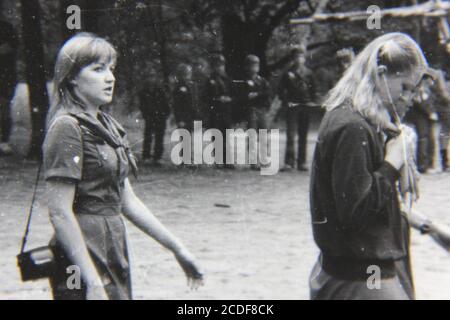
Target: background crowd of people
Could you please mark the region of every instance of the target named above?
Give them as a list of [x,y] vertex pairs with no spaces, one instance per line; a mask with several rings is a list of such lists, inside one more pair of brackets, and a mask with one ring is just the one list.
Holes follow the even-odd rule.
[[[284,165],[281,171],[307,171],[307,138],[311,108],[319,108],[321,99],[316,92],[312,71],[306,64],[306,46],[299,45],[295,49],[291,64],[283,73],[276,86],[272,85],[260,73],[260,59],[255,55],[248,55],[245,61],[245,79],[233,79],[227,74],[225,57],[219,53],[212,55],[209,64],[210,73],[207,77],[194,74],[199,71],[189,64],[183,63],[178,66],[171,86],[166,86],[156,70],[151,70],[137,97],[137,103],[145,123],[141,156],[142,163],[146,165],[160,166],[164,150],[164,139],[171,113],[176,127],[193,130],[193,121],[203,121],[205,128],[216,128],[225,136],[225,130],[244,124],[249,128],[258,130],[275,128],[270,109],[277,96],[282,106],[275,111],[276,115],[285,114],[286,146]],[[446,171],[448,167],[448,155],[450,111],[449,79],[443,70],[435,70],[434,74],[417,93],[406,117],[407,123],[416,130],[417,138],[416,159],[419,173]],[[2,140],[0,151],[1,155],[10,155],[12,150],[8,143],[12,126],[10,102],[13,96],[16,83],[15,72],[11,71],[16,54],[16,40],[12,27],[4,25],[12,32],[2,32],[1,45],[1,99],[1,136]],[[335,53],[342,74],[355,56],[353,49],[345,48]],[[235,168],[232,164],[217,164],[218,168]],[[258,169],[260,164],[250,166],[254,169]],[[227,142],[222,145],[225,153]]]
[[[238,67],[234,61],[226,61],[224,56],[231,56],[226,50],[210,50],[205,54],[188,59],[180,55],[171,67],[167,68],[167,61],[159,60],[144,63],[135,79],[128,79],[130,83],[134,81],[139,83],[128,109],[139,108],[145,121],[141,158],[144,164],[160,165],[164,150],[164,137],[171,124],[178,128],[193,129],[193,121],[203,120],[203,128],[215,128],[224,133],[226,129],[241,126],[257,129],[286,128],[286,149],[282,171],[298,170],[303,171],[309,169],[306,162],[307,136],[310,127],[311,113],[322,113],[320,106],[330,88],[340,77],[356,55],[352,48],[344,48],[326,57],[333,64],[329,71],[334,76],[323,76],[325,68],[320,66],[314,43],[308,43],[307,38],[300,38],[295,41],[287,41],[292,52],[289,56],[290,63],[285,64],[274,74],[267,66],[267,56],[242,53],[242,63]],[[446,71],[436,70],[436,75],[415,99],[406,120],[417,132],[417,163],[421,173],[446,170],[448,166],[448,140],[449,106],[448,75]],[[1,19],[0,46],[0,90],[1,134],[0,155],[10,155],[13,151],[9,142],[12,129],[11,103],[16,85],[21,79],[17,68],[20,50],[18,32],[12,23],[13,19],[5,17]],[[356,43],[356,53],[361,50],[361,44]],[[218,165],[217,167],[232,168],[232,165]],[[165,68],[171,71],[170,78],[166,73]],[[242,72],[236,73],[236,68],[241,68]],[[261,165],[257,164],[251,167],[257,169]],[[320,37],[316,34],[309,41]],[[436,65],[437,69],[442,69],[443,65]],[[282,124],[278,119],[286,119]],[[14,7],[9,4],[6,9]],[[447,44],[447,55],[450,48]]]
[[[65,5],[50,0],[42,7],[62,9],[59,25],[43,22],[46,35],[34,44],[25,14],[19,20],[18,9],[27,14],[26,6],[8,3],[9,21],[0,25],[0,122],[2,137],[0,156],[18,153],[15,128],[31,134],[31,140],[24,134],[21,142],[31,159],[41,160],[48,193],[48,211],[56,234],[48,246],[53,247],[59,273],[50,278],[54,298],[69,298],[73,292],[66,292],[66,268],[70,262],[81,267],[85,286],[74,298],[132,298],[126,229],[121,215],[173,253],[191,283],[201,285],[203,272],[188,249],[162,225],[146,204],[152,201],[177,213],[183,207],[190,216],[194,210],[212,239],[222,233],[235,241],[239,250],[243,244],[219,219],[220,231],[212,233],[208,219],[215,208],[229,208],[243,217],[236,219],[246,232],[251,231],[246,216],[256,217],[251,223],[269,241],[277,238],[266,235],[261,212],[254,204],[271,205],[261,190],[251,191],[242,181],[252,186],[265,187],[250,171],[229,171],[216,175],[216,182],[234,184],[215,188],[209,170],[177,171],[166,155],[172,154],[168,137],[178,129],[196,134],[197,120],[202,122],[202,129],[218,129],[224,138],[222,154],[228,154],[228,129],[242,128],[255,130],[257,139],[248,139],[249,154],[259,148],[257,163],[249,162],[251,170],[262,170],[267,165],[263,158],[271,141],[260,130],[281,129],[280,149],[284,152],[281,172],[312,172],[301,176],[282,174],[264,181],[273,200],[273,208],[267,208],[278,222],[290,210],[303,214],[310,209],[314,241],[321,252],[310,282],[311,298],[334,299],[333,288],[339,288],[351,298],[371,298],[373,293],[365,285],[367,263],[379,265],[394,279],[398,261],[401,275],[407,277],[401,293],[397,282],[378,298],[414,298],[409,256],[409,226],[429,235],[448,251],[449,233],[444,224],[412,209],[412,203],[418,199],[416,171],[424,173],[447,171],[450,118],[450,77],[445,58],[433,55],[425,38],[434,34],[428,24],[391,25],[379,36],[371,30],[346,39],[335,29],[322,33],[316,25],[299,29],[291,27],[289,20],[310,11],[312,17],[323,8],[334,13],[333,7],[302,8],[299,2],[291,1],[274,5],[269,1],[253,2],[253,8],[238,4],[221,16],[222,1],[207,0],[216,10],[214,21],[194,21],[160,1],[156,7],[150,1],[94,5],[83,4],[83,32],[65,30]],[[139,166],[167,166],[168,170],[142,170],[151,183],[136,180],[136,194],[128,179],[129,172],[137,178],[137,167],[133,153],[138,154]],[[188,187],[157,187],[158,174],[166,184],[170,176],[190,182]],[[319,121],[317,114],[322,117],[313,158],[306,153],[313,149],[308,135]],[[21,176],[5,196],[6,200],[15,199],[22,181],[29,182]],[[12,121],[13,101],[19,95],[24,98],[14,113],[15,121],[31,118],[31,125]],[[192,221],[184,221],[188,215],[178,214],[175,222],[194,231]],[[14,173],[10,168],[25,162],[4,160],[5,176]],[[194,1],[184,12],[202,13],[201,1]],[[430,198],[446,210],[445,201],[448,197],[434,194]],[[218,169],[236,169],[232,162],[224,161],[213,166]],[[3,209],[17,225],[16,206]],[[61,44],[53,71],[46,71],[45,64],[53,63],[53,54]],[[445,39],[439,43],[449,59],[450,46]],[[39,164],[31,208],[33,207],[41,170]],[[424,177],[424,182],[433,183],[446,177]],[[167,204],[154,191],[158,189],[167,193]],[[144,121],[144,129],[140,128],[137,106]],[[49,54],[35,61],[39,49]],[[201,197],[198,208],[194,206],[193,195]],[[290,238],[284,229],[279,240]],[[200,177],[205,189],[196,189]],[[292,234],[308,233],[298,227]],[[52,39],[49,31],[62,31]],[[240,193],[257,198],[247,201]],[[404,114],[411,129],[403,126]],[[359,283],[346,283],[348,276]],[[16,26],[26,26],[16,35]],[[123,126],[119,123],[125,119],[132,120]],[[43,16],[49,21],[52,16],[47,12]],[[280,257],[278,250],[269,258]],[[267,228],[274,231],[272,219]],[[210,245],[205,245],[206,259]]]
[[[224,56],[220,54],[211,55],[209,77],[198,81],[194,75],[194,69],[190,64],[179,64],[172,88],[165,87],[155,71],[151,72],[139,95],[139,104],[145,123],[143,138],[142,160],[144,164],[160,166],[164,148],[164,137],[169,117],[173,112],[175,127],[193,130],[193,121],[203,121],[205,128],[216,128],[225,136],[225,129],[231,129],[244,123],[248,127],[256,130],[274,128],[277,124],[272,117],[271,106],[277,97],[282,106],[275,111],[277,115],[283,113],[285,118],[286,146],[284,165],[281,171],[307,171],[307,138],[312,108],[320,109],[320,102],[323,98],[316,93],[315,82],[312,76],[313,71],[306,65],[306,46],[299,46],[295,49],[291,65],[284,71],[276,86],[270,84],[260,73],[260,59],[254,55],[248,55],[245,61],[245,79],[233,79],[227,75]],[[417,136],[416,161],[420,173],[447,171],[448,165],[448,158],[450,98],[449,91],[450,82],[443,70],[433,69],[433,78],[429,78],[416,94],[406,117],[407,124],[415,130]],[[352,48],[344,48],[336,53],[342,74],[356,55]],[[217,164],[217,168],[235,168],[229,164]],[[260,165],[252,165],[251,168],[258,169]],[[223,143],[224,153],[228,143]]]

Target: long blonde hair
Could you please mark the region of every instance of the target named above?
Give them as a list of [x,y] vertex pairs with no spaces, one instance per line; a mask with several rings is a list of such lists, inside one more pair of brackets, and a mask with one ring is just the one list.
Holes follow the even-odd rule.
[[68,108],[78,101],[73,92],[73,88],[71,82],[78,74],[82,68],[92,63],[99,61],[103,59],[115,62],[117,58],[117,53],[113,46],[106,40],[91,33],[79,33],[66,41],[58,53],[55,65],[53,84],[53,94],[49,111],[47,117],[47,128],[58,112]]
[[412,38],[405,34],[401,33],[389,33],[375,39],[366,46],[356,57],[343,76],[329,93],[323,105],[329,111],[346,104],[362,115],[366,119],[374,125],[382,127],[385,122],[390,120],[389,114],[383,104],[378,85],[379,81],[378,66],[382,65],[386,66],[388,73],[393,74],[399,72],[410,72],[419,68],[427,68],[427,62],[420,47]]

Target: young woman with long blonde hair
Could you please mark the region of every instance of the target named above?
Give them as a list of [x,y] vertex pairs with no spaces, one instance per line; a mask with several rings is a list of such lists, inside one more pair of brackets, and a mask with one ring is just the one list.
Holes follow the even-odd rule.
[[[116,63],[116,51],[110,43],[95,35],[83,33],[73,37],[64,44],[57,57],[54,79],[54,99],[48,116],[48,128],[43,148],[45,176],[48,186],[48,204],[50,217],[55,230],[55,236],[52,241],[55,253],[56,269],[50,280],[55,299],[132,299],[131,280],[125,227],[122,214],[139,228],[173,253],[190,281],[196,286],[202,279],[202,275],[194,258],[184,245],[162,225],[135,193],[128,178],[130,172],[136,173],[136,164],[129,147],[124,128],[111,116],[102,111],[100,107],[111,102],[115,84],[114,70]],[[77,288],[68,281],[73,271],[66,273],[69,266],[76,266],[81,276],[81,285]]]
[[409,258],[409,228],[410,224],[445,241],[448,250],[450,238],[444,229],[410,210],[402,210],[400,198],[404,199],[408,193],[415,195],[416,187],[410,161],[412,152],[409,130],[400,123],[411,103],[411,99],[428,71],[427,62],[420,48],[412,38],[402,33],[390,33],[374,39],[359,53],[340,80],[330,92],[324,104],[327,110],[320,127],[312,168],[310,192],[310,204],[314,239],[321,252],[310,278],[311,299],[414,299],[414,291]]

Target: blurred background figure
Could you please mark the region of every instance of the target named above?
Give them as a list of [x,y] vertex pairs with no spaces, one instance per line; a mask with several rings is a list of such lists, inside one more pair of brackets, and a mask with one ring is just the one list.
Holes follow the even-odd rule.
[[[281,169],[284,171],[289,171],[294,169],[296,164],[299,171],[307,171],[306,161],[307,151],[307,136],[309,124],[309,113],[308,106],[314,99],[314,87],[312,73],[306,66],[306,46],[300,46],[295,50],[294,62],[292,66],[281,78],[278,89],[278,94],[282,102],[282,107],[286,109],[286,127],[287,139],[285,159],[285,166]],[[295,143],[297,133],[298,136],[297,147]]]
[[223,148],[223,158],[224,168],[233,168],[232,164],[226,164],[226,148],[229,144],[229,140],[226,135],[226,129],[231,129],[233,125],[232,116],[232,81],[228,76],[225,69],[225,60],[224,56],[220,54],[212,55],[211,64],[212,72],[206,84],[203,98],[208,114],[208,127],[217,129],[221,132],[224,139]]
[[1,134],[0,155],[12,154],[12,150],[8,144],[12,128],[12,122],[10,106],[10,102],[13,96],[16,83],[16,68],[17,46],[18,46],[17,37],[13,26],[4,19],[3,14],[2,5],[0,1],[0,126]]
[[434,84],[431,86],[432,98],[437,113],[438,123],[436,130],[436,142],[435,144],[439,146],[437,149],[437,166],[439,166],[439,162],[443,171],[446,171],[448,167],[448,150],[449,138],[450,116],[450,97],[444,73],[442,70],[435,70],[434,78],[435,78]]
[[[268,129],[267,114],[270,108],[271,100],[271,92],[269,84],[267,80],[259,74],[260,70],[260,59],[254,55],[248,55],[245,60],[245,75],[244,84],[241,88],[240,97],[241,106],[246,110],[248,127],[250,129],[255,129],[257,133],[257,139],[254,141],[249,141],[249,154],[256,154],[256,150],[258,150],[258,140],[260,148],[259,155],[266,155],[267,142],[266,140],[267,136],[259,135],[258,133],[260,129]],[[254,170],[259,170],[262,161],[258,155],[257,164],[251,164],[251,168]]]
[[[139,93],[139,105],[145,124],[142,153],[142,160],[144,164],[160,165],[160,161],[162,157],[164,149],[164,135],[166,128],[167,119],[170,113],[170,109],[168,97],[164,86],[159,79],[155,70],[151,70],[148,77]],[[152,145],[153,147],[153,156],[151,155]]]
[[433,78],[427,78],[423,83],[417,94],[413,99],[413,104],[407,115],[407,121],[413,125],[416,131],[417,137],[417,153],[416,158],[419,172],[423,173],[430,172],[437,172],[441,167],[444,172],[447,169],[448,161],[447,151],[448,147],[448,128],[450,104],[450,97],[447,90],[443,70],[430,69]]
[[340,76],[341,75],[342,75],[345,71],[351,64],[355,56],[354,50],[350,47],[351,48],[344,48],[336,52],[336,56],[339,63]]
[[[194,129],[194,121],[202,121],[202,116],[200,112],[200,92],[198,84],[193,79],[193,73],[192,68],[190,65],[182,63],[177,67],[176,83],[172,93],[173,101],[173,110],[177,129],[185,129],[192,133]],[[191,153],[191,165],[194,158],[194,154],[193,151]],[[191,147],[194,151],[193,144],[195,139],[191,139],[192,147]],[[183,157],[184,149],[179,156]],[[183,165],[188,164],[183,162]]]
[[210,68],[209,64],[207,60],[201,57],[199,57],[194,61],[192,69],[192,78],[196,85],[198,89],[199,98],[196,112],[200,121],[207,122],[208,118],[208,113],[207,106],[205,103],[204,99],[201,99],[201,93],[205,92],[210,72]]
[[413,125],[417,135],[417,139],[416,158],[418,171],[421,173],[426,173],[433,166],[434,142],[432,132],[433,123],[437,121],[438,117],[431,99],[431,88],[433,80],[428,78],[423,81],[423,84],[414,97],[412,101],[412,106],[407,113],[405,121]]
[[200,102],[198,85],[193,80],[193,76],[192,67],[187,64],[180,64],[177,69],[176,82],[173,92],[173,106],[176,124],[178,128],[184,128],[190,131],[193,131],[193,121],[202,119],[199,113],[199,108]]

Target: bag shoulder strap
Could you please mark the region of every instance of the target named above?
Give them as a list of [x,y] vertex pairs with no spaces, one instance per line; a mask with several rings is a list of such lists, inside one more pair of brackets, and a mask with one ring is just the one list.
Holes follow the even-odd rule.
[[20,253],[24,252],[30,228],[31,221],[32,215],[34,208],[39,180],[42,167],[42,160],[39,164],[35,181],[34,185],[34,189],[30,207],[25,231],[22,240],[21,246]]
[[[32,216],[36,199],[37,191],[40,179],[40,176],[42,169],[43,164],[41,159],[39,164],[35,180],[33,194],[29,210],[26,226],[22,240],[21,245],[20,253],[22,254],[24,252],[30,229]],[[67,115],[63,115],[65,116],[69,116],[76,120],[77,123],[80,127],[80,124],[77,118],[69,114]]]

